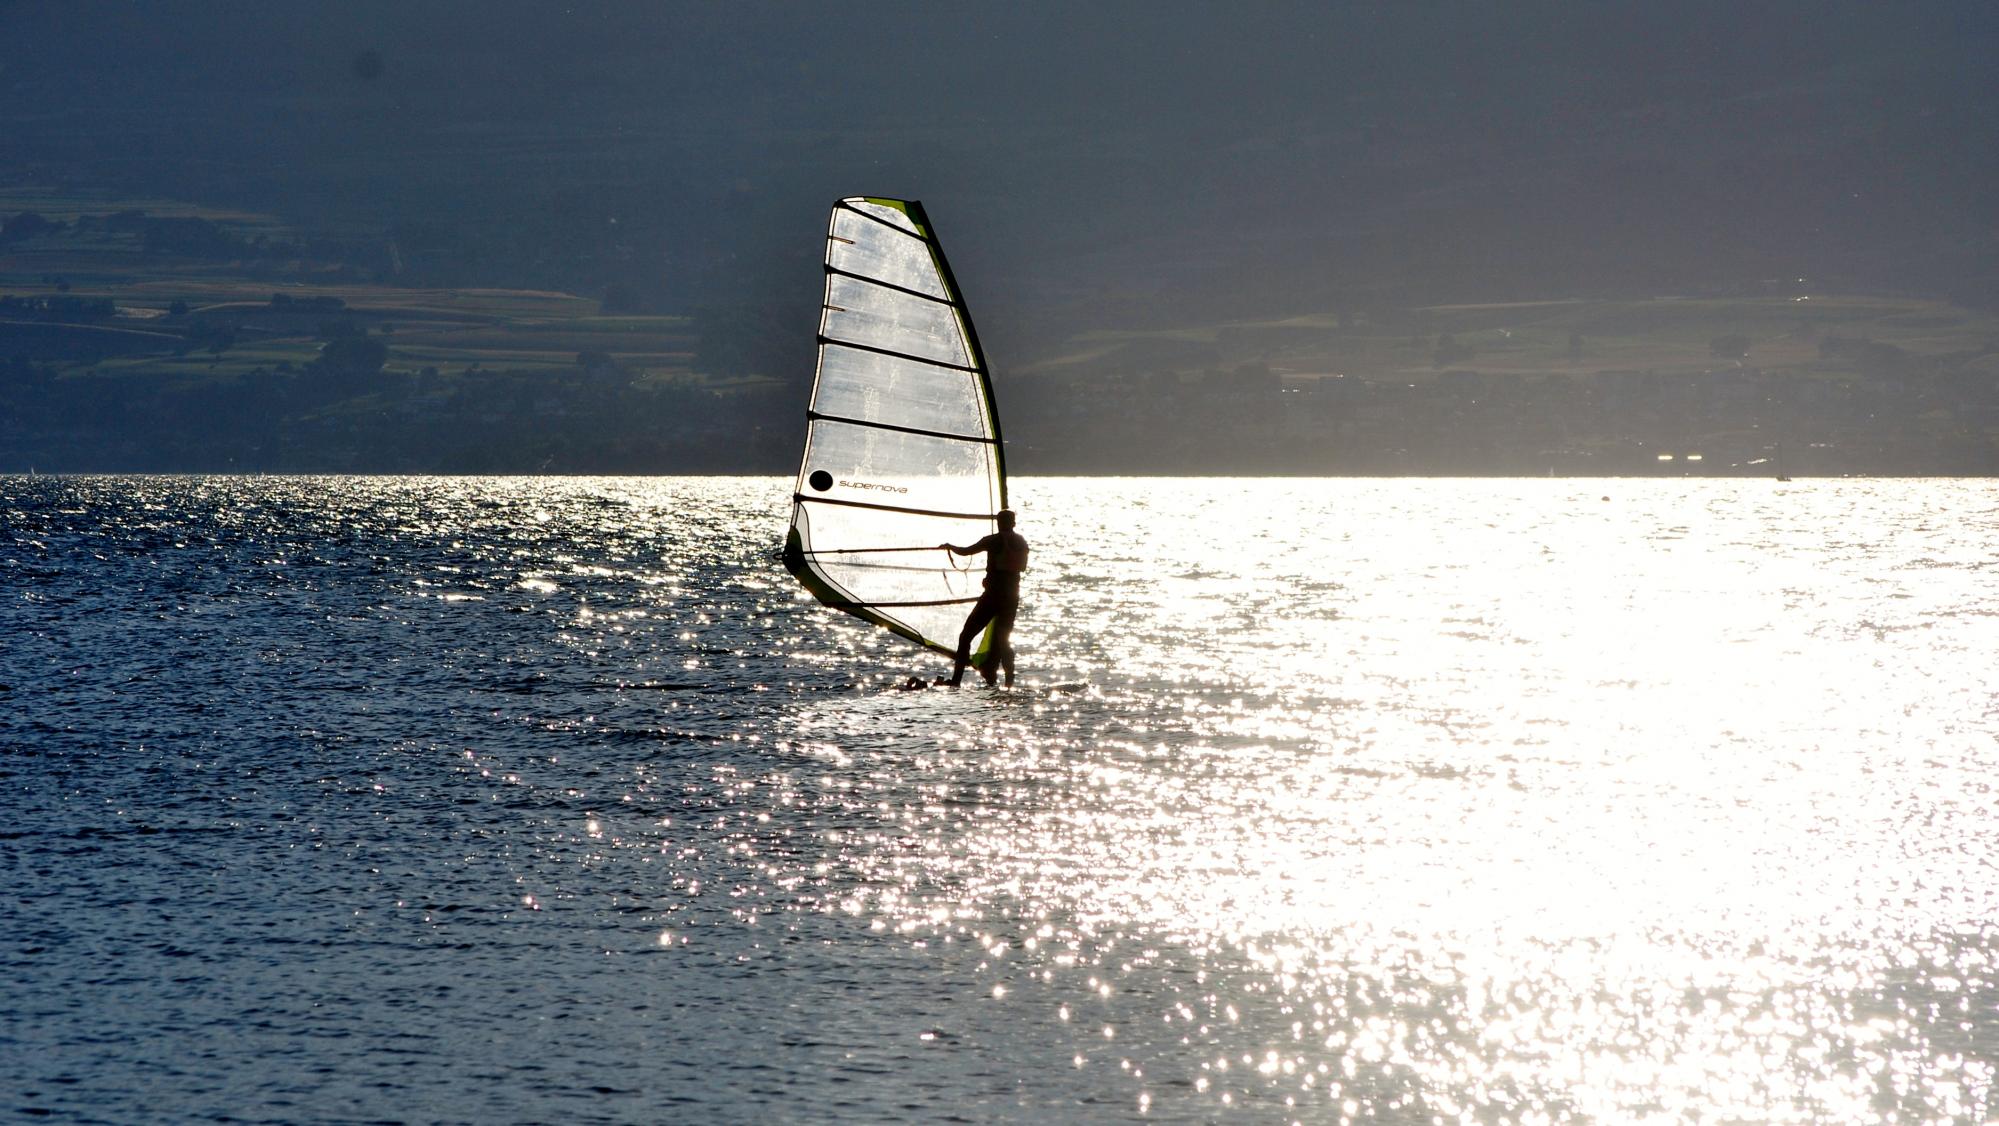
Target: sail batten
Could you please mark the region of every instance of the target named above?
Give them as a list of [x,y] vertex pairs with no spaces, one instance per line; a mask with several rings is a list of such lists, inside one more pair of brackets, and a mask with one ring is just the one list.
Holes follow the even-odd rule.
[[810,411],[808,417],[814,421],[823,421],[951,440],[984,443],[997,442],[996,438],[988,436],[970,435],[931,430],[876,421],[852,418]]
[[[928,509],[848,499],[809,496],[797,492],[794,496],[795,504],[810,504],[872,509],[880,511],[961,521],[992,521],[992,514]],[[924,549],[936,550],[933,546],[924,545]]]
[[[836,219],[839,211],[846,211],[872,221],[922,238],[926,238],[922,229],[909,227],[900,215],[893,221],[880,211],[867,209],[856,205],[856,200],[844,200],[835,205]],[[912,203],[915,201],[895,201]]]
[[825,290],[818,336],[818,363],[785,554],[786,566],[821,603],[864,618],[938,652],[952,651],[965,608],[979,596],[981,571],[935,545],[972,542],[995,530],[995,514],[1006,505],[1003,450],[990,380],[967,309],[920,203],[877,197],[849,197],[833,205],[825,243]]
[[976,374],[984,370],[979,367],[950,363],[912,354],[864,344],[853,341],[838,340],[821,335],[817,342],[822,345],[833,345],[847,349],[861,351],[922,364],[929,366]]
[[829,265],[825,271],[830,275],[837,275],[880,288],[908,295],[919,299],[947,305],[952,304],[948,298],[927,293],[833,267]]

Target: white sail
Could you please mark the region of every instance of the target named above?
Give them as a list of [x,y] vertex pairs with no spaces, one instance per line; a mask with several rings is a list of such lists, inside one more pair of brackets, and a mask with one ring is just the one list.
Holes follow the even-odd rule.
[[937,548],[940,543],[969,544],[995,530],[995,514],[1006,505],[1003,453],[990,380],[968,312],[919,202],[855,196],[834,204],[827,238],[825,297],[819,335],[818,365],[785,557],[787,567],[822,602],[881,625],[939,652],[949,653],[984,577],[981,560],[957,558]]

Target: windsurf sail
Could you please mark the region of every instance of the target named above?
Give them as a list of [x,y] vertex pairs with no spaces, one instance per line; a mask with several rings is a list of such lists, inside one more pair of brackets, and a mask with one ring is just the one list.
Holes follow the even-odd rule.
[[996,513],[1006,506],[1004,456],[990,378],[967,308],[923,208],[915,201],[853,196],[833,205],[826,243],[826,285],[818,338],[818,362],[784,558],[787,567],[820,602],[870,621],[940,653],[950,654],[983,579],[983,560],[957,557],[939,548],[941,543],[969,544],[996,530]]

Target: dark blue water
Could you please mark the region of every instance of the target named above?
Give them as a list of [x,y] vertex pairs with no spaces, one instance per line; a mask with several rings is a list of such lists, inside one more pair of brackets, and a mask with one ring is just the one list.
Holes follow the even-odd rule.
[[743,480],[4,478],[0,489],[0,1094],[15,1113],[74,1121],[1208,1121],[1979,1120],[1995,1111],[1998,722],[1986,673],[1999,626],[1990,580],[1999,506],[1982,483],[1831,484],[1779,495],[1767,483],[1025,482],[1016,492],[1038,560],[1021,621],[1022,690],[896,693],[894,683],[942,664],[798,596],[776,562],[787,482]]
[[[768,578],[769,536],[765,491],[653,490],[643,500],[509,482],[13,480],[0,548],[1,832],[4,1068],[14,1107],[81,1120],[585,1120],[890,1114],[922,1093],[869,1088],[865,1078],[910,1063],[925,1000],[950,985],[844,950],[868,923],[796,907],[824,890],[800,888],[773,904],[765,854],[794,865],[802,825],[759,823],[799,764],[772,756],[755,733],[803,693],[850,691],[850,670],[816,671],[784,660],[799,624],[775,620],[790,592],[744,615],[743,581]],[[885,1003],[905,1037],[887,1044],[866,1011]]]

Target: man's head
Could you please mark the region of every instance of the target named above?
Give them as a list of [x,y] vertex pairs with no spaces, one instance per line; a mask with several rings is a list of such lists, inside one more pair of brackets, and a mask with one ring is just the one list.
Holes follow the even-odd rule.
[[1002,531],[1011,531],[1015,527],[1016,515],[1011,509],[1002,509],[996,515],[998,528]]

